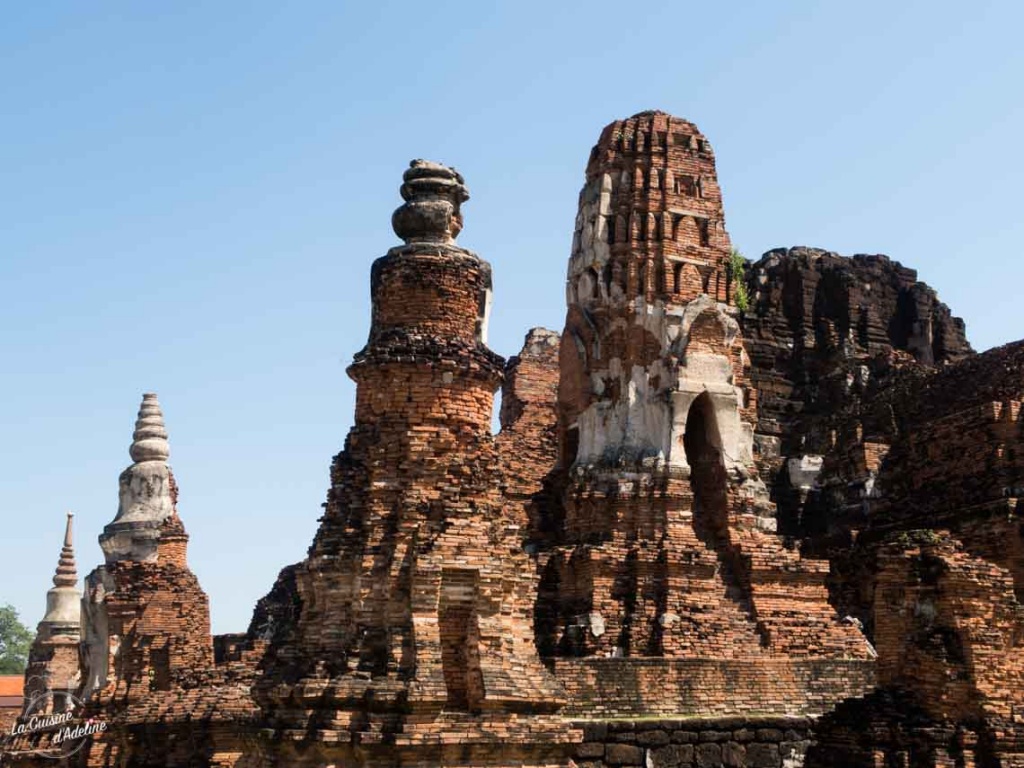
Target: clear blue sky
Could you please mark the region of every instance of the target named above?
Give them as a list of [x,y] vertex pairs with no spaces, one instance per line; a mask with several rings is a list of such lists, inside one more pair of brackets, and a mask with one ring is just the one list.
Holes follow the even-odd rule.
[[68,508],[78,514],[77,553],[81,575],[102,561],[96,537],[117,510],[117,487],[142,391],[156,390],[165,408],[192,566],[211,598],[215,632],[241,631],[281,566],[301,559],[313,536],[328,483],[328,466],[351,425],[354,388],[343,371],[369,330],[369,264],[397,241],[389,226],[402,170],[418,156],[453,164],[464,173],[471,192],[461,242],[493,263],[496,286],[490,345],[504,356],[516,353],[529,326],[562,327],[565,276],[577,196],[589,150],[606,122],[655,107],[694,120],[714,145],[732,240],[750,258],[776,246],[813,245],[847,253],[885,253],[915,269],[966,322],[970,339],[980,350],[1024,336],[1017,304],[1024,279],[1021,181],[1024,176],[1024,5],[1015,2],[699,3],[549,2],[435,2],[11,3],[0,26],[0,163],[3,195],[0,217],[0,603],[12,602],[31,626],[41,618]]

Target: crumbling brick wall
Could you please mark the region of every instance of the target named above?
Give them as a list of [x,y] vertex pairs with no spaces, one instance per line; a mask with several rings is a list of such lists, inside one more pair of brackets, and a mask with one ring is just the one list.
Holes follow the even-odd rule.
[[558,468],[559,457],[557,399],[559,376],[559,334],[536,327],[528,333],[521,352],[508,360],[503,382],[500,418],[501,430],[496,440],[502,468],[506,505],[523,528],[522,537],[531,541],[531,548],[560,534],[561,512],[558,483],[560,475]]
[[[1020,520],[1018,494],[1022,484],[1021,451],[1024,441],[1018,416],[1024,381],[1024,344],[1015,344],[970,357],[931,373],[914,365],[898,372],[870,402],[839,414],[850,420],[844,434],[888,443],[862,529],[849,549],[834,556],[834,562],[860,564],[841,571],[836,595],[861,616],[878,649],[880,688],[875,709],[844,705],[827,720],[822,735],[822,764],[852,743],[863,760],[918,755],[937,764],[1024,765],[1024,609],[1021,602],[1024,553],[1024,526]],[[894,697],[909,703],[904,709],[884,705]]]
[[[0,734],[6,735],[11,733],[12,727],[21,713],[22,706],[20,700],[20,696],[18,703],[13,703],[8,704],[6,701],[0,704]],[[15,697],[3,697],[6,699],[15,699]]]
[[[537,328],[508,365],[485,346],[491,279],[487,263],[453,243],[462,225],[463,179],[451,169],[417,160],[405,175],[394,229],[406,242],[373,264],[371,337],[348,371],[357,382],[356,424],[332,465],[325,513],[307,559],[283,570],[244,634],[210,638],[207,599],[187,565],[187,536],[175,514],[163,522],[153,563],[129,557],[150,552],[152,527],[137,540],[115,526],[105,536],[112,561],[91,588],[110,587],[103,606],[110,623],[111,680],[87,709],[112,727],[77,758],[82,766],[450,765],[476,766],[661,766],[1022,765],[1024,530],[1018,511],[1024,465],[1020,411],[1024,344],[972,357],[961,324],[911,272],[883,257],[843,258],[810,249],[771,252],[747,272],[751,309],[739,312],[713,152],[695,125],[649,111],[608,125],[590,156],[569,265],[567,321],[561,338]],[[142,444],[163,433],[154,396],[147,394],[137,431]],[[501,434],[490,435],[494,391],[504,378]],[[152,477],[168,484],[172,508],[177,490],[168,469]],[[857,626],[860,620],[878,645],[878,663]]]
[[874,634],[879,655],[878,670],[879,690],[865,700],[842,705],[819,725],[819,744],[811,753],[808,766],[833,765],[841,755],[848,765],[878,765],[877,759],[925,765],[1024,766],[1024,611],[1018,601],[1012,576],[1000,566],[974,555],[947,531],[920,530],[892,536],[877,552]]
[[[821,466],[837,448],[840,453],[857,442],[841,439],[836,446],[834,417],[841,411],[871,397],[887,384],[893,362],[899,367],[915,363],[926,368],[960,360],[972,353],[963,322],[939,301],[934,290],[917,279],[917,273],[882,255],[856,255],[849,259],[818,248],[796,247],[769,251],[745,270],[750,306],[743,315],[744,343],[751,360],[750,377],[760,396],[756,441],[759,463],[778,506],[780,531],[795,536],[823,536],[860,523],[856,508],[862,494],[869,493],[874,474],[870,468],[853,475],[847,466],[833,485],[840,498],[830,504],[828,481],[839,474]],[[904,353],[905,360],[891,357],[893,352]]]
[[[259,605],[249,634],[270,642],[254,694],[289,766],[360,760],[368,764],[564,764],[574,733],[552,714],[564,703],[564,694],[537,657],[531,626],[535,572],[523,546],[530,498],[539,479],[529,467],[501,461],[491,427],[495,393],[504,372],[504,360],[487,348],[484,337],[491,287],[490,266],[454,243],[466,194],[460,175],[443,166],[416,160],[404,176],[404,204],[393,216],[394,229],[406,242],[375,262],[372,272],[373,319],[368,342],[348,371],[357,383],[355,424],[331,469],[331,483],[322,523],[306,560],[283,572],[271,595]],[[521,429],[500,439],[506,444],[545,442],[528,424],[529,385],[507,401]],[[530,350],[521,359],[523,385],[529,380]],[[536,353],[542,358],[551,352],[543,338]],[[512,499],[502,495],[506,484],[515,490]]]

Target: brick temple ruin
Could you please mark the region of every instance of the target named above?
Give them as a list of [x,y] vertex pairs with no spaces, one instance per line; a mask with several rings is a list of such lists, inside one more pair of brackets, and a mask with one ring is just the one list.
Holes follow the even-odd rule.
[[[0,746],[4,766],[165,767],[359,766],[568,767],[1024,766],[1024,525],[1017,501],[1024,492],[1024,342],[976,355],[962,323],[912,271],[882,256],[844,256],[809,248],[776,249],[742,269],[731,250],[711,145],[692,123],[660,112],[645,112],[605,127],[587,165],[568,266],[564,330],[531,329],[520,354],[506,361],[485,346],[493,290],[489,263],[456,243],[468,194],[462,175],[440,164],[415,160],[405,174],[392,226],[403,242],[371,265],[372,323],[368,341],[347,371],[357,386],[354,426],[331,466],[327,502],[306,560],[283,569],[243,634],[211,636],[208,599],[190,568],[163,412],[154,394],[144,396],[120,489],[119,512],[100,537],[104,559],[78,591],[70,524],[26,675],[26,717],[67,708],[106,729],[68,747],[45,732],[8,736]],[[501,388],[500,433],[491,434],[494,396]]]

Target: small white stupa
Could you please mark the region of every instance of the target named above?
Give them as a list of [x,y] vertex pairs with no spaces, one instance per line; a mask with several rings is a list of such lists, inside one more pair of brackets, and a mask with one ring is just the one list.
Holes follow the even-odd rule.
[[167,462],[169,455],[168,436],[159,402],[155,393],[145,393],[141,404],[129,453],[134,463],[122,472],[119,481],[119,507],[115,519],[105,527],[99,539],[107,564],[122,560],[151,561],[156,559],[160,525],[174,510],[174,485],[173,476]]
[[54,587],[47,592],[47,606],[46,613],[39,625],[40,635],[46,630],[48,636],[59,634],[78,634],[80,619],[81,593],[77,588],[78,579],[73,546],[73,514],[68,511],[64,541],[53,581]]

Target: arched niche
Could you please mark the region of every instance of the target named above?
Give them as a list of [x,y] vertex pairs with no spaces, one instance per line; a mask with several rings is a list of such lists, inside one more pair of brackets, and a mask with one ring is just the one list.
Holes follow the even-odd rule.
[[687,303],[680,326],[680,333],[673,345],[673,353],[680,357],[691,353],[690,344],[695,335],[701,339],[699,343],[712,349],[712,354],[726,355],[737,339],[739,332],[739,325],[736,320],[724,312],[712,298],[706,295],[702,295]]
[[700,234],[696,219],[692,216],[684,215],[677,220],[674,235],[674,239],[682,245],[698,246],[700,243]]
[[717,311],[706,311],[698,315],[689,328],[687,354],[704,354],[727,355],[726,349],[729,330]]
[[595,299],[600,297],[600,287],[599,278],[596,270],[592,268],[588,268],[581,273],[577,281],[576,298],[578,302],[585,302],[591,299]]
[[591,395],[588,367],[597,332],[583,309],[571,306],[559,348],[559,367],[560,373],[558,391],[559,424],[558,428],[559,446],[559,461],[564,466],[571,466],[577,458],[579,438],[576,423],[579,414],[588,407]]
[[690,300],[695,298],[703,292],[703,283],[697,267],[690,263],[682,262],[674,265],[673,293],[681,300]]
[[441,586],[438,604],[438,622],[441,639],[441,663],[446,695],[445,707],[450,710],[476,712],[480,710],[485,696],[480,655],[480,632],[478,614],[478,571],[467,569],[444,568],[441,577]]
[[698,534],[708,540],[714,540],[726,535],[728,515],[727,475],[723,457],[722,438],[714,405],[709,394],[705,392],[694,399],[688,410],[683,441],[687,462],[690,468],[690,481],[694,498],[693,507],[694,526]]
[[611,267],[611,277],[608,290],[610,299],[620,299],[626,296],[627,290],[627,284],[628,270],[621,260],[616,260]]

